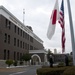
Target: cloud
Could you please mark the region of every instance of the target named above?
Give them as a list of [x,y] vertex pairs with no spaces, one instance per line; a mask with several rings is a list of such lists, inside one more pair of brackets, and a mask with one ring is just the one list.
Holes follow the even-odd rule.
[[[47,32],[48,27],[50,19],[51,14],[54,7],[55,1],[56,0],[0,0],[0,5],[2,5],[7,9],[22,22],[23,22],[23,9],[25,9],[25,25],[27,25],[32,26],[34,33],[44,41],[44,43],[43,43],[45,47],[45,48],[49,49],[48,48],[52,49],[52,52],[54,48],[58,49],[58,52],[61,52],[61,28],[59,24],[57,22],[57,24],[56,28],[55,33],[50,41],[49,39],[48,39],[46,34]],[[65,28],[66,44],[65,42],[66,46],[66,52],[71,52],[72,50],[71,43],[70,30],[69,19],[68,15],[67,2],[68,1],[64,0],[64,4],[65,8],[64,7],[65,15]],[[74,19],[75,15],[74,5],[75,1],[74,0],[70,0],[72,13],[73,25],[74,29],[75,27],[75,17]],[[59,7],[60,9],[61,1],[61,0],[59,0]],[[75,33],[75,28],[74,31]]]

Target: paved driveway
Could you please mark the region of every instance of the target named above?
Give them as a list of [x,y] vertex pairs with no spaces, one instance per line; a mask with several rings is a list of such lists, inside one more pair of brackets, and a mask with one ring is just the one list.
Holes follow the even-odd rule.
[[29,66],[25,67],[15,68],[0,68],[0,75],[36,75],[36,69],[42,67],[40,66]]

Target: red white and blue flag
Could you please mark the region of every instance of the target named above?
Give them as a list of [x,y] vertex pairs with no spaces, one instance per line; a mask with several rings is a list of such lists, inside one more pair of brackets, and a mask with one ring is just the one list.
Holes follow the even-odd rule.
[[63,0],[62,1],[61,6],[59,14],[59,21],[57,22],[59,22],[62,29],[62,40],[61,38],[62,44],[62,53],[65,52],[65,31],[64,18],[64,4]]
[[49,25],[48,29],[47,34],[48,39],[51,39],[55,31],[56,23],[57,19],[58,20],[59,8],[58,4],[58,0],[56,0],[56,2],[51,16]]

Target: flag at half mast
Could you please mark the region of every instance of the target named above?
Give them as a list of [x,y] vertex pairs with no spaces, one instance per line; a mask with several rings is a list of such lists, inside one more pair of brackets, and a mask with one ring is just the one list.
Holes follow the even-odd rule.
[[62,1],[61,6],[59,14],[59,21],[57,22],[59,22],[62,29],[62,39],[61,37],[62,45],[62,53],[65,52],[65,30],[64,17],[64,4],[63,0]]
[[47,34],[48,39],[51,39],[55,31],[56,23],[56,22],[58,19],[59,11],[58,0],[56,0],[56,1],[53,11],[51,15],[50,21],[48,29]]

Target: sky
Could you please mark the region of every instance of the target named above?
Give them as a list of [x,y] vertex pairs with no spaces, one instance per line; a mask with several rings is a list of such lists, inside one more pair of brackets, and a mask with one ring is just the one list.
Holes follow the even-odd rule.
[[[56,0],[0,0],[0,5],[2,5],[9,11],[17,18],[22,22],[23,22],[23,9],[25,9],[25,13],[24,18],[25,21],[24,22],[25,26],[31,26],[33,30],[33,31],[39,38],[43,40],[43,44],[46,50],[47,48],[47,50],[50,49],[53,53],[55,48],[56,50],[57,48],[57,53],[61,53],[62,52],[61,43],[61,28],[58,22],[57,22],[56,26],[55,33],[50,41],[47,37],[47,30],[49,25],[50,19],[51,14],[54,7],[55,3]],[[72,50],[71,41],[70,28],[68,14],[67,4],[67,0],[64,0],[64,6],[65,22],[65,35],[66,39],[65,46],[65,53],[70,53]],[[73,28],[75,28],[75,18],[74,19],[75,15],[74,12],[75,12],[74,8],[75,0],[70,0],[71,9],[72,15],[73,24]],[[61,0],[58,0],[59,4],[59,8],[60,10]],[[75,29],[74,30],[74,35],[75,33]]]

